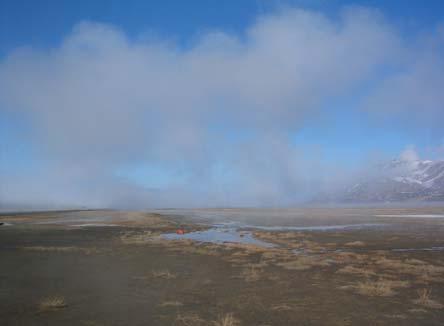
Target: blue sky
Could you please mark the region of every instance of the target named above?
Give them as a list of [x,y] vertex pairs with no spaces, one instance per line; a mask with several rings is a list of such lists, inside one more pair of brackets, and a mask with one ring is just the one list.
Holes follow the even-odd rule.
[[220,29],[240,33],[260,15],[283,6],[296,6],[309,9],[319,10],[333,16],[344,6],[351,5],[365,6],[380,9],[392,21],[408,33],[417,32],[443,20],[444,4],[440,0],[414,1],[393,0],[389,1],[379,0],[355,1],[333,0],[291,0],[287,1],[259,0],[226,1],[206,0],[180,1],[176,0],[154,1],[145,1],[141,0],[131,1],[102,0],[88,1],[68,1],[46,0],[37,1],[15,0],[2,0],[0,4],[0,47],[2,55],[16,47],[25,46],[48,47],[58,43],[72,28],[77,22],[85,20],[102,22],[117,25],[130,35],[136,36],[145,31],[176,39],[185,44],[192,41],[197,34],[207,30]]
[[[289,198],[308,183],[304,168],[316,165],[326,175],[339,166],[343,171],[362,169],[371,160],[383,160],[398,157],[405,148],[414,148],[422,158],[442,159],[444,135],[440,128],[443,111],[440,87],[443,64],[444,6],[443,1],[330,1],[322,0],[266,1],[260,0],[228,1],[101,1],[4,1],[0,2],[0,76],[0,160],[0,175],[5,181],[0,193],[19,202],[19,195],[10,196],[12,184],[16,184],[13,193],[18,194],[32,181],[18,180],[14,176],[42,175],[55,188],[73,184],[78,188],[73,193],[84,193],[90,179],[99,189],[114,188],[112,198],[134,186],[131,192],[156,191],[155,200],[168,193],[171,198],[183,197],[184,188],[193,194],[191,201],[205,193],[216,204],[220,195],[215,189],[239,189],[239,203],[253,203],[273,195]],[[84,201],[84,197],[71,194],[60,197],[68,203]],[[58,201],[59,197],[49,192],[33,201]],[[87,76],[91,68],[96,75],[97,85]],[[101,206],[111,198],[93,200]],[[322,51],[332,51],[332,57]]]

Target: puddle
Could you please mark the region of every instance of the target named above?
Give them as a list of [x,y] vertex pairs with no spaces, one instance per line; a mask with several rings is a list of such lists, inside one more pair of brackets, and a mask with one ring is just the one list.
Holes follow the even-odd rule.
[[252,232],[244,231],[239,231],[233,228],[226,228],[216,227],[208,230],[192,232],[181,235],[174,233],[169,233],[161,235],[162,238],[169,240],[187,239],[194,240],[199,242],[216,243],[220,244],[223,243],[233,243],[250,244],[269,248],[274,246],[274,244],[259,240],[253,237]]
[[271,231],[283,231],[287,230],[292,231],[325,231],[349,229],[354,229],[385,226],[387,224],[355,224],[337,225],[315,226],[305,226],[301,227],[285,226],[260,226],[248,225],[237,222],[228,222],[226,223],[221,223],[213,224],[209,230],[192,232],[181,235],[182,234],[171,233],[163,234],[161,237],[168,240],[187,239],[194,240],[199,242],[218,243],[232,243],[251,244],[268,248],[276,246],[274,244],[257,239],[253,235],[251,231],[245,229],[253,229]]
[[337,230],[352,229],[356,229],[376,227],[382,227],[388,224],[376,223],[362,223],[360,224],[353,224],[333,225],[311,226],[256,226],[248,225],[244,227],[249,228],[270,231],[328,231]]
[[444,218],[444,215],[442,214],[409,214],[399,215],[394,214],[390,215],[374,215],[377,217],[393,217],[410,218]]
[[403,252],[420,251],[444,251],[444,247],[431,247],[427,248],[406,248],[396,249],[392,249],[392,251],[399,252]]
[[307,254],[307,250],[305,249],[293,249],[292,252],[293,254],[298,255],[305,255]]
[[307,255],[307,256],[311,255],[315,255],[332,253],[351,252],[356,252],[356,250],[336,249],[325,249],[313,251],[309,249],[301,248],[297,249],[295,249],[291,250],[293,254],[298,255]]
[[[93,223],[87,223],[90,222],[100,222],[107,221],[111,218],[110,217],[102,216],[98,217],[87,217],[71,218],[67,219],[63,218],[63,217],[50,220],[41,222],[37,222],[36,224],[63,224],[80,223],[84,222],[87,224],[95,224]],[[103,225],[101,224],[96,224],[99,225]]]
[[121,225],[113,224],[109,224],[91,223],[87,223],[85,224],[81,224],[71,225],[74,227],[118,227]]

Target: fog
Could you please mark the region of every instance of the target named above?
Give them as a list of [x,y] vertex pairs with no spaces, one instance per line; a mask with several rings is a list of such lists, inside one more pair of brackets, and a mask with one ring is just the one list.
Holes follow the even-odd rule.
[[[304,202],[319,191],[340,186],[356,173],[324,161],[319,153],[297,145],[292,139],[300,129],[326,117],[330,101],[366,88],[363,99],[355,109],[378,122],[395,121],[400,128],[428,128],[442,138],[440,123],[444,117],[442,86],[444,82],[443,32],[441,28],[408,39],[377,10],[353,7],[344,9],[338,18],[330,18],[319,12],[288,8],[261,16],[241,34],[214,31],[203,33],[185,47],[168,38],[126,35],[119,27],[95,22],[79,22],[57,46],[42,49],[25,47],[15,49],[0,61],[0,111],[13,115],[26,129],[24,141],[32,146],[36,161],[20,173],[12,174],[1,171],[0,203],[4,206],[41,207],[105,207],[128,208],[234,206],[288,206]],[[147,178],[139,183],[119,172],[131,170],[134,166],[161,169],[167,180],[161,187]]]

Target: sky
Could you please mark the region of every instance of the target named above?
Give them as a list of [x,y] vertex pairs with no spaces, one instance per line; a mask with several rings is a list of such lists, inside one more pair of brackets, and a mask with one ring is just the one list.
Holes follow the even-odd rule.
[[444,159],[444,92],[444,4],[440,1],[337,1],[333,0],[153,1],[43,1],[1,0],[0,5],[0,207],[123,207],[127,208],[229,206],[289,206],[303,202],[315,194],[344,184],[354,175],[378,162],[404,156],[406,152],[423,159]]

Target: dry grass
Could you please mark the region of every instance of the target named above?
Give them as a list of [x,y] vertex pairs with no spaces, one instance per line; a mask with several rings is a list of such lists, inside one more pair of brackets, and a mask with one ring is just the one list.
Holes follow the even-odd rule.
[[154,278],[161,279],[169,280],[178,278],[177,277],[177,274],[173,273],[172,273],[168,270],[156,270],[158,271],[153,271],[147,275],[143,276],[134,276],[133,279],[140,280],[149,280]]
[[364,254],[360,254],[352,252],[337,252],[332,254],[332,258],[338,263],[345,264],[349,264],[354,263],[352,264],[360,263],[364,263],[368,262],[369,258],[368,255]]
[[296,249],[302,249],[307,252],[314,252],[312,253],[322,252],[326,250],[327,248],[323,245],[322,245],[317,242],[309,240],[301,240],[303,241],[299,241],[293,246],[292,247]]
[[193,240],[185,239],[183,240],[178,240],[180,241],[169,248],[169,249],[178,252],[186,254],[192,254],[212,256],[219,256],[220,254],[219,250],[223,249],[223,247],[219,245],[206,243],[200,243],[198,246]]
[[271,306],[271,310],[276,311],[291,311],[295,309],[295,305],[293,304],[285,303],[282,303],[278,304],[274,304]]
[[[245,256],[264,252],[267,249],[252,244],[230,243],[219,244],[203,243],[196,245],[196,241],[189,239],[166,240],[162,238],[160,232],[144,231],[130,231],[123,233],[120,237],[120,241],[126,244],[144,245],[151,244],[161,246],[167,250],[177,253],[186,254],[193,254],[211,256],[222,256],[227,253],[243,252]],[[240,259],[234,263],[243,263],[243,260]],[[224,257],[224,259],[229,260],[229,258]],[[236,260],[234,256],[232,260]]]
[[355,242],[351,242],[345,243],[345,246],[352,247],[362,247],[366,246],[366,243],[361,241],[353,241]]
[[170,221],[164,216],[158,214],[138,212],[121,212],[121,214],[117,214],[113,220],[113,223],[124,226],[139,227],[147,227],[159,229],[171,227],[175,225],[174,222]]
[[405,274],[415,275],[419,275],[425,273],[432,275],[439,275],[444,273],[444,267],[425,263],[425,262],[418,260],[414,260],[412,259],[403,261],[395,259],[387,259],[386,257],[382,257],[375,262],[383,268],[392,269]]
[[410,259],[406,259],[404,262],[408,264],[419,265],[427,265],[427,262],[426,262],[422,260],[412,258]]
[[46,246],[29,246],[25,247],[22,247],[22,249],[27,251],[46,252],[68,253],[78,252],[86,254],[89,254],[98,253],[98,249],[96,248],[92,248],[70,247],[66,247]]
[[351,266],[353,265],[348,265],[338,270],[337,273],[342,274],[346,274],[361,275],[367,277],[374,276],[376,275],[375,271],[372,270],[367,268],[359,267]]
[[301,238],[300,235],[294,232],[275,232],[255,231],[257,232],[253,232],[253,236],[256,238],[266,242],[273,243],[285,246],[292,246],[299,243]]
[[240,325],[239,320],[231,313],[226,314],[219,317],[216,321],[210,322],[206,321],[196,314],[195,313],[185,314],[186,315],[179,314],[176,319],[173,325],[178,326],[206,326],[210,325],[217,326],[236,326]]
[[261,261],[267,263],[268,265],[272,264],[276,265],[277,263],[290,261],[295,259],[299,259],[305,256],[301,255],[296,255],[292,249],[276,248],[278,249],[271,249],[261,254]]
[[370,281],[364,281],[366,282],[361,282],[355,287],[357,292],[363,295],[374,296],[391,296],[395,294],[395,293],[389,283],[384,281],[378,281],[374,282]]
[[326,267],[330,266],[330,262],[329,262],[322,256],[298,256],[291,260],[277,262],[276,265],[289,270],[296,270],[301,271],[310,269],[314,267]]
[[257,254],[265,252],[266,251],[270,249],[266,248],[257,245],[246,243],[224,243],[224,244],[219,247],[226,249],[225,250],[241,249],[239,250],[243,250],[246,254]]
[[234,326],[239,325],[239,320],[234,317],[232,313],[228,313],[220,317],[219,318],[218,320],[213,322],[213,325],[216,326]]
[[82,325],[87,326],[103,326],[103,324],[99,322],[90,320],[86,321],[82,321]]
[[389,259],[385,257],[381,257],[375,260],[376,265],[389,271],[393,273],[410,275],[416,277],[418,282],[425,283],[432,281],[437,282],[444,282],[444,278],[442,276],[444,273],[444,266],[440,266],[429,264],[423,261],[415,259],[400,260],[398,259]]
[[129,231],[124,233],[120,236],[120,240],[125,244],[146,244],[153,241],[154,239],[159,238],[159,233],[155,233],[151,231],[145,231],[141,232],[135,231]]
[[190,314],[184,314],[186,315],[179,314],[176,318],[173,325],[182,326],[193,326],[208,325],[208,324],[204,319],[200,318],[197,314],[192,313]]
[[409,286],[409,282],[405,281],[397,281],[382,279],[376,280],[378,281],[373,281],[367,280],[363,282],[359,282],[356,286],[353,286],[357,293],[364,295],[371,296],[381,296],[385,297],[388,296],[392,296],[397,293],[393,290],[399,288],[404,288]]
[[431,295],[432,291],[433,290],[424,288],[417,291],[418,295],[418,299],[414,300],[414,303],[421,305],[428,308],[439,309],[443,308],[444,306],[440,303],[432,299],[431,300]]
[[243,266],[248,263],[249,260],[250,262],[248,255],[247,257],[237,256],[229,255],[231,256],[227,256],[223,257],[224,260],[230,263],[234,266]]
[[177,278],[177,274],[172,273],[168,270],[160,270],[158,271],[153,271],[151,272],[151,276],[154,278],[170,279],[174,279]]
[[245,281],[250,282],[254,282],[260,280],[262,277],[263,272],[262,268],[261,268],[254,264],[251,264],[243,270],[241,276]]
[[182,303],[178,301],[166,301],[158,305],[161,307],[176,307],[183,306],[183,303]]
[[53,297],[48,297],[41,300],[39,304],[39,310],[42,311],[51,311],[61,309],[67,307],[64,297],[60,296],[51,296]]

